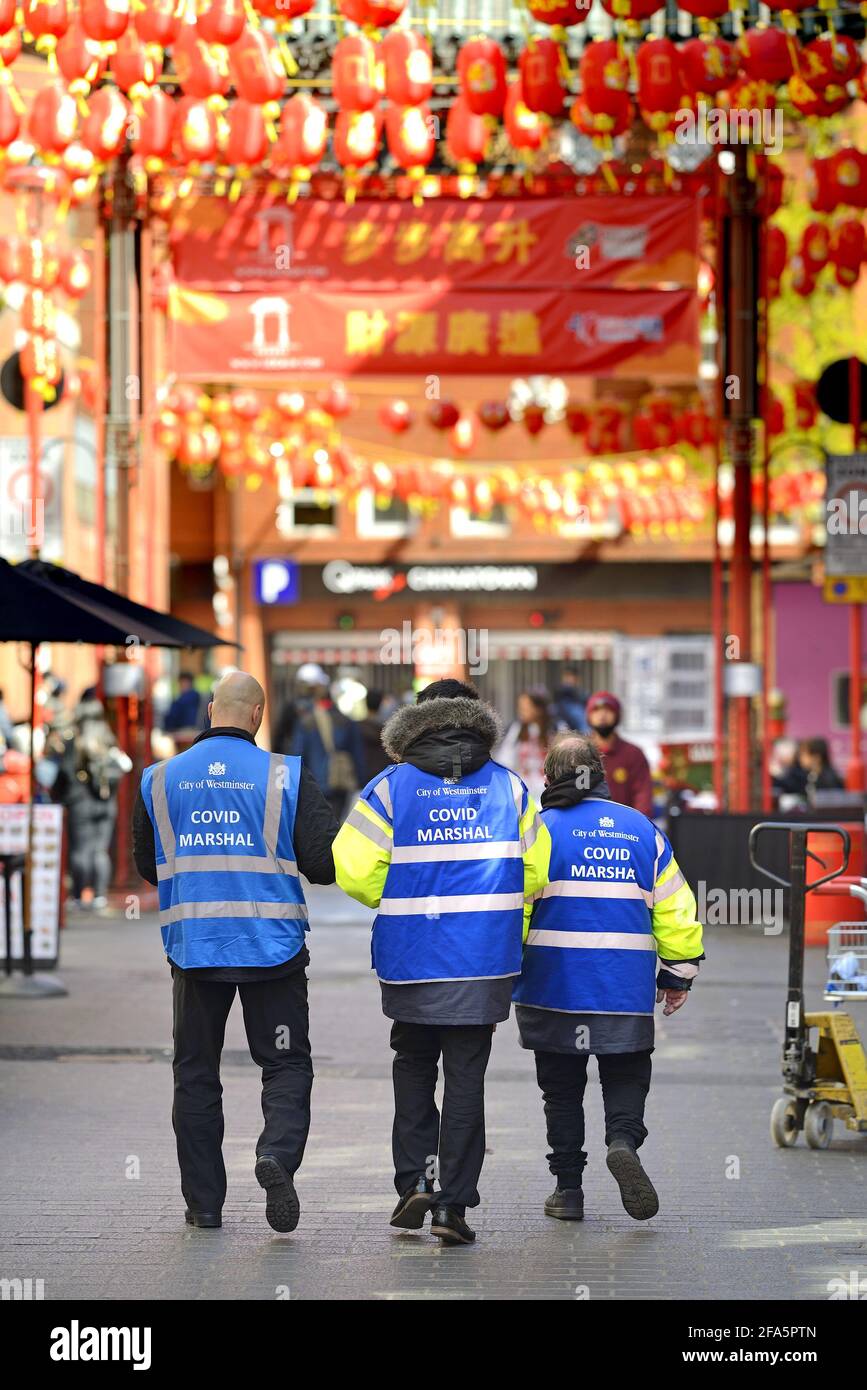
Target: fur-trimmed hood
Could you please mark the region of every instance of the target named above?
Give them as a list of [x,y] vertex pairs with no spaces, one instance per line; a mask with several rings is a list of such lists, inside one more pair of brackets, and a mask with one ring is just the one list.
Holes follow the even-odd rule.
[[472,735],[483,744],[488,754],[501,738],[500,722],[493,708],[484,702],[463,697],[451,698],[437,698],[402,707],[385,724],[382,735],[383,748],[395,762],[404,759],[408,749],[426,735],[451,734],[456,731]]

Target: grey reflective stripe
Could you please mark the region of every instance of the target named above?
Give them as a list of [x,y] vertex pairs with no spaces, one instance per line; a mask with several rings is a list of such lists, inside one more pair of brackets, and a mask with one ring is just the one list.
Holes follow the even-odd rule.
[[424,915],[435,916],[450,913],[511,910],[523,908],[523,893],[475,894],[447,896],[430,895],[414,898],[382,898],[378,909],[379,915]]
[[558,931],[531,928],[526,941],[526,946],[535,946],[582,949],[610,949],[644,951],[657,951],[653,934],[609,932],[580,932]]
[[524,788],[521,779],[514,772],[510,771],[508,773],[519,822],[522,814],[523,794]]
[[[286,765],[285,760],[280,754],[270,753],[269,758],[268,780],[263,827],[263,837],[266,850],[276,861],[278,840],[283,803],[283,795]],[[278,770],[284,768],[283,774]]]
[[513,841],[500,841],[457,843],[450,844],[395,846],[392,853],[392,863],[419,863],[439,861],[518,858],[522,852],[518,840]]
[[521,843],[522,851],[525,851],[532,847],[538,836],[542,824],[540,816],[537,811],[531,824],[522,836]]
[[152,775],[151,784],[152,802],[161,844],[166,860],[166,866],[170,868],[175,858],[175,837],[169,816],[165,785],[166,771],[166,762],[157,765]]
[[676,893],[685,883],[685,879],[683,873],[678,869],[671,879],[660,885],[655,886],[653,897],[654,904],[659,903]]
[[546,885],[542,891],[542,898],[561,897],[578,897],[640,899],[644,901],[649,908],[652,904],[653,893],[643,889],[635,882],[555,880]]
[[391,797],[391,793],[388,778],[384,777],[378,782],[374,788],[374,793],[380,800],[388,813],[389,817],[393,818],[393,807]]
[[346,823],[356,829],[367,838],[380,847],[391,850],[393,842],[391,836],[355,806],[346,819]]
[[658,830],[655,832],[655,839],[656,855],[654,865],[654,884],[657,876],[659,860],[665,848],[665,843],[662,836]]
[[237,902],[225,901],[210,902],[194,901],[174,905],[160,912],[160,925],[169,925],[175,922],[190,919],[216,918],[307,919],[308,913],[305,904],[241,901]]
[[167,864],[157,866],[158,877],[160,881],[173,877],[173,873],[220,872],[237,872],[271,874],[285,874],[298,877],[298,869],[295,861],[284,859],[273,859],[262,856],[218,854],[200,854],[198,855],[181,855],[173,860],[173,868]]
[[679,978],[687,979],[691,979],[697,976],[699,969],[698,963],[694,961],[669,961],[659,956],[659,963],[665,970]]

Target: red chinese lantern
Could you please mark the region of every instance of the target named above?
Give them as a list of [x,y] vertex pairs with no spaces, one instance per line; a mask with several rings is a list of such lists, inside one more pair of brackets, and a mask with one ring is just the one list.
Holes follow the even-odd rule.
[[21,125],[21,118],[25,108],[21,99],[13,83],[9,80],[0,82],[0,149],[4,150],[14,141],[18,138]]
[[498,432],[509,424],[511,419],[509,410],[506,404],[500,401],[487,401],[480,406],[477,413],[480,421],[485,428],[494,433]]
[[126,141],[130,109],[128,101],[113,87],[102,87],[89,98],[87,115],[82,126],[81,141],[99,161],[108,161],[121,152]]
[[565,422],[570,432],[575,436],[579,436],[585,433],[589,425],[589,413],[584,407],[570,402],[566,409],[565,416]]
[[140,0],[140,4],[134,9],[133,24],[140,38],[147,44],[153,44],[163,47],[173,44],[180,31],[182,22],[183,7],[178,5],[177,0]]
[[684,104],[685,84],[678,48],[672,41],[666,38],[651,38],[644,42],[638,50],[636,57],[637,87],[637,102],[642,111],[658,117],[664,114],[668,116]]
[[319,393],[317,400],[321,409],[333,419],[342,418],[348,415],[352,408],[352,400],[345,384],[340,380],[332,382],[324,391]]
[[296,178],[308,178],[310,170],[320,162],[326,150],[328,137],[328,118],[324,107],[312,97],[304,93],[297,93],[287,102],[283,109],[280,120],[277,140],[271,151],[270,162],[275,168],[285,164],[294,170]]
[[791,280],[792,289],[801,297],[809,297],[815,291],[815,274],[811,268],[807,266],[803,258],[799,253],[791,258],[790,264]]
[[833,206],[842,203],[848,206],[859,208],[867,208],[867,155],[852,148],[844,148],[833,154],[827,162],[828,170],[828,183]]
[[18,0],[0,0],[0,34],[4,34],[11,30],[15,23]]
[[472,112],[464,96],[459,95],[449,109],[446,128],[446,146],[449,156],[458,166],[465,165],[477,166],[485,160],[488,146],[491,136],[491,127],[489,119]]
[[815,157],[807,168],[807,189],[811,208],[818,212],[831,212],[836,208],[838,200],[833,161],[833,157]]
[[364,112],[372,110],[378,103],[381,95],[380,74],[378,70],[374,45],[365,34],[354,34],[345,37],[339,41],[334,51],[332,64],[333,96],[338,107],[347,112]]
[[67,0],[25,0],[22,7],[24,28],[37,42],[37,47],[46,51],[55,48],[57,42],[67,30],[69,23]]
[[561,48],[553,39],[532,40],[529,45],[520,55],[519,64],[524,102],[532,112],[555,116],[561,113],[566,92],[563,74],[563,56]]
[[307,409],[305,397],[302,393],[295,391],[280,391],[275,395],[274,402],[275,408],[285,420],[294,423],[302,419]]
[[765,422],[769,435],[774,436],[784,433],[785,428],[785,413],[783,403],[774,391],[769,388],[767,393],[766,414]]
[[629,64],[616,40],[595,40],[586,46],[580,59],[579,68],[583,99],[591,112],[617,115],[622,112],[622,96],[627,92],[629,83]]
[[59,285],[67,296],[73,299],[80,299],[88,291],[92,277],[90,263],[84,252],[76,249],[65,254],[60,261],[59,278]]
[[45,291],[50,290],[57,282],[60,271],[60,262],[57,254],[43,239],[34,237],[21,243],[18,262],[19,279],[27,286]]
[[606,112],[595,112],[590,109],[583,97],[576,98],[570,109],[570,118],[573,124],[586,135],[603,143],[627,131],[632,124],[634,117],[633,99],[625,92],[617,94],[611,94],[606,104],[611,108]]
[[144,94],[144,90],[156,83],[163,70],[163,55],[160,46],[145,43],[134,28],[129,27],[118,41],[116,50],[111,59],[111,72],[119,88],[124,92],[137,97]]
[[130,13],[130,0],[79,0],[79,13],[82,26],[87,36],[101,44],[108,44],[116,42],[128,27]]
[[818,271],[828,262],[830,247],[830,235],[828,227],[824,223],[811,222],[805,228],[801,238],[800,253],[809,271]]
[[766,0],[770,9],[781,12],[785,14],[796,13],[813,6],[814,0]]
[[557,28],[568,28],[580,23],[587,17],[590,6],[579,0],[528,0],[528,7],[533,17],[538,21]]
[[105,71],[107,60],[103,47],[86,34],[79,16],[75,15],[69,27],[57,44],[56,53],[58,67],[73,93],[81,92],[86,93]]
[[523,99],[521,79],[517,78],[510,83],[504,114],[504,125],[507,136],[514,149],[533,151],[538,150],[544,144],[547,133],[545,118],[529,109]]
[[428,423],[437,431],[444,431],[452,429],[457,423],[460,418],[460,412],[455,404],[449,400],[433,401],[427,413]]
[[[688,87],[698,93],[712,94],[729,86],[736,76],[738,67],[738,55],[734,44],[717,35],[708,35],[692,39],[682,45],[680,51],[681,63]],[[728,0],[722,0],[724,7],[728,9]]]
[[831,237],[830,258],[834,265],[837,282],[843,287],[850,288],[857,283],[867,247],[864,228],[859,220],[849,217],[834,228]]
[[799,57],[799,73],[814,91],[820,92],[830,85],[841,86],[855,78],[862,66],[858,47],[852,39],[829,30],[802,47]]
[[427,107],[401,107],[389,106],[386,115],[386,136],[390,154],[402,168],[416,170],[425,167],[433,156],[435,148],[432,117]]
[[543,407],[530,402],[524,409],[522,417],[522,423],[526,431],[532,437],[539,435],[545,427],[545,412]]
[[279,47],[275,39],[263,30],[247,28],[229,50],[230,73],[238,96],[244,100],[261,105],[277,102],[283,94],[286,81],[286,75]]
[[427,39],[413,30],[400,29],[387,34],[381,45],[381,52],[385,66],[385,93],[389,100],[398,106],[420,106],[429,100],[433,87],[431,50]]
[[659,10],[663,8],[664,0],[602,0],[603,6],[608,13],[618,20],[642,21],[649,18]]
[[795,73],[789,80],[787,91],[788,97],[793,107],[802,114],[806,116],[826,118],[845,108],[852,101],[845,87],[829,86],[820,91],[810,87],[799,73]]
[[28,132],[38,149],[48,154],[61,154],[71,142],[76,132],[78,116],[75,98],[59,83],[50,83],[37,92],[32,104],[28,123]]
[[182,162],[208,162],[213,160],[217,150],[217,123],[215,114],[206,101],[189,96],[185,96],[175,103],[173,126],[173,144],[178,157]]
[[244,167],[255,166],[264,159],[269,143],[265,117],[261,106],[240,98],[230,105],[225,117],[226,123],[224,137],[221,143],[221,153],[228,164]]
[[451,429],[450,434],[450,443],[452,451],[460,455],[468,455],[476,444],[476,428],[474,418],[470,415],[460,415]]
[[398,434],[405,432],[411,426],[413,419],[409,404],[404,400],[395,399],[383,405],[379,413],[379,418],[382,425],[393,433]]
[[460,91],[470,112],[478,116],[499,116],[503,113],[507,96],[507,73],[505,56],[501,48],[491,39],[480,37],[469,41],[462,46],[458,55],[457,70]]
[[213,96],[224,96],[229,89],[231,81],[227,49],[217,46],[208,45],[198,37],[194,25],[184,22],[172,47],[172,57],[179,84],[185,96],[200,99],[207,99]]
[[377,154],[381,133],[381,114],[374,110],[361,111],[341,110],[337,113],[333,142],[334,156],[340,164],[347,168],[359,168],[373,161]]
[[765,233],[766,263],[767,273],[770,280],[778,282],[781,278],[786,266],[788,254],[788,245],[785,233],[781,228],[774,225],[769,225]]
[[0,36],[0,70],[11,67],[15,60],[19,56],[22,46],[22,35],[20,30],[16,28]]
[[135,153],[143,158],[148,169],[155,172],[171,154],[175,111],[175,104],[171,97],[159,87],[153,87],[142,96],[138,109],[138,120],[135,127],[132,142]]
[[[759,25],[744,32],[736,43],[743,71],[748,78],[775,84],[786,82],[792,75],[794,67],[789,38],[782,30]],[[786,5],[786,9],[795,9],[796,5]]]
[[406,0],[338,0],[338,6],[342,14],[356,24],[375,29],[383,29],[393,24],[401,16],[406,4]]
[[228,46],[234,43],[241,37],[246,21],[246,13],[243,0],[196,0],[196,31],[204,41]]
[[722,18],[730,9],[729,0],[678,0],[678,7],[697,18],[709,20],[716,20]]

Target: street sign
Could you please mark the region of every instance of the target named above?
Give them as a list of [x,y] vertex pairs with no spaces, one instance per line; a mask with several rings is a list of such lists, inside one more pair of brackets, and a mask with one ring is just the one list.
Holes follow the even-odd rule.
[[273,559],[255,561],[253,567],[253,589],[256,602],[267,605],[288,605],[298,603],[300,595],[299,579],[300,571],[298,563],[290,560]]
[[867,603],[867,575],[857,575],[855,576],[826,578],[824,582],[824,598],[827,603]]
[[859,452],[845,455],[828,454],[826,464],[826,500],[825,519],[826,527],[825,572],[829,578],[844,578],[867,575],[867,453]]

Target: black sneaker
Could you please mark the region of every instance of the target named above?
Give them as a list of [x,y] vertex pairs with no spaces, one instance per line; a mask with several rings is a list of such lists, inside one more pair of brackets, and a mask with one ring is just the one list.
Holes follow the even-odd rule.
[[198,1228],[204,1228],[209,1229],[221,1227],[221,1217],[220,1213],[203,1212],[195,1212],[187,1208],[185,1211],[185,1219],[186,1223]]
[[557,1219],[571,1221],[579,1221],[583,1219],[584,1212],[583,1205],[583,1193],[581,1188],[562,1188],[558,1186],[552,1194],[545,1200],[544,1209],[546,1215]]
[[288,1233],[294,1230],[298,1223],[300,1212],[300,1204],[292,1179],[278,1160],[270,1155],[258,1156],[255,1168],[255,1176],[260,1186],[264,1188],[267,1194],[266,1209],[266,1218],[271,1228],[280,1233]]
[[651,1181],[643,1168],[633,1145],[627,1139],[615,1139],[609,1144],[606,1161],[608,1167],[618,1184],[623,1205],[628,1214],[636,1220],[647,1220],[656,1215],[659,1209],[658,1197]]
[[390,1225],[403,1229],[416,1230],[422,1228],[428,1212],[434,1204],[434,1183],[428,1179],[420,1178],[415,1184],[404,1192],[397,1204],[390,1219]]
[[476,1238],[476,1234],[469,1226],[465,1220],[454,1208],[442,1205],[434,1207],[431,1223],[431,1233],[439,1237],[445,1245],[472,1244]]

